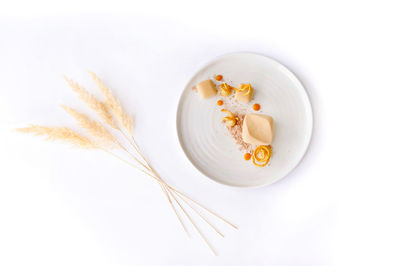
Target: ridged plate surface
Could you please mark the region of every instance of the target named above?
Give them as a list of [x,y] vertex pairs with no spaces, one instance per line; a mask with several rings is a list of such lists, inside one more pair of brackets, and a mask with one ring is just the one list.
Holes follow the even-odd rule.
[[[265,56],[249,53],[235,53],[219,57],[210,62],[196,73],[185,87],[180,99],[177,114],[177,128],[179,140],[186,155],[193,165],[206,176],[215,181],[228,185],[242,187],[255,187],[271,184],[283,178],[300,162],[308,147],[312,133],[312,109],[306,92],[299,80],[286,67],[274,60]],[[272,145],[273,149],[273,155],[268,166],[261,168],[255,166],[250,162],[243,159],[244,152],[239,150],[237,145],[230,136],[220,119],[225,115],[220,112],[221,107],[217,106],[216,101],[224,98],[219,96],[204,100],[191,88],[201,81],[214,77],[215,74],[222,74],[226,81],[234,85],[241,83],[251,83],[255,90],[254,99],[247,107],[249,112],[253,103],[259,103],[261,107],[260,113],[268,114],[274,118],[275,125],[275,137]]]

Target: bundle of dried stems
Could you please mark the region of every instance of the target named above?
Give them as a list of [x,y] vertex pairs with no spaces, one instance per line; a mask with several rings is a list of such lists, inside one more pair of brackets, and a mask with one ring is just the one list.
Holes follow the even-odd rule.
[[[133,134],[133,117],[127,113],[125,111],[118,100],[113,94],[93,72],[89,72],[93,80],[101,92],[105,100],[101,101],[77,83],[65,77],[64,78],[68,84],[83,102],[97,114],[100,119],[99,121],[92,120],[86,115],[66,106],[60,106],[76,120],[80,127],[86,131],[90,137],[84,136],[66,127],[50,127],[33,125],[28,127],[16,129],[17,131],[25,133],[30,133],[41,136],[45,136],[49,140],[59,140],[77,147],[88,149],[99,149],[126,163],[152,178],[159,184],[179,222],[189,237],[189,233],[181,216],[183,214],[205,242],[214,254],[217,255],[215,250],[200,229],[186,208],[190,208],[196,214],[222,237],[224,236],[208,219],[198,208],[211,214],[237,230],[235,225],[190,197],[167,184],[159,175],[144,156]],[[113,151],[117,149],[123,150],[132,161],[125,159]],[[121,137],[125,139],[125,145],[120,141]],[[181,209],[182,213],[178,212],[177,208]]]

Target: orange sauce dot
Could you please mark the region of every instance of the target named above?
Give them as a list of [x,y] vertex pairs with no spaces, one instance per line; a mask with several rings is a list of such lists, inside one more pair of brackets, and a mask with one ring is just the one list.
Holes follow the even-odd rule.
[[250,160],[251,158],[251,154],[249,153],[245,153],[244,158],[246,160]]
[[218,81],[221,81],[223,77],[222,75],[218,75],[214,78]]
[[261,109],[259,108],[261,108],[259,104],[254,104],[253,106],[253,110],[257,111]]
[[223,101],[222,100],[218,100],[217,103],[217,105],[221,106],[222,104],[223,106]]

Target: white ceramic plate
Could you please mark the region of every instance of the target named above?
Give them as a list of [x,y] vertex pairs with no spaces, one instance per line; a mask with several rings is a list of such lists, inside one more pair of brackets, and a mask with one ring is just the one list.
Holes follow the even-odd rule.
[[[306,91],[295,75],[284,66],[273,59],[261,55],[249,53],[233,53],[216,58],[203,67],[192,77],[182,93],[178,106],[177,117],[177,128],[179,140],[184,152],[193,165],[206,176],[215,181],[228,185],[242,187],[256,187],[271,184],[283,178],[300,162],[308,147],[312,133],[312,110]],[[203,99],[191,88],[201,81],[214,77],[217,74],[222,74],[226,82],[235,85],[242,83],[251,83],[255,90],[254,99],[248,106],[248,112],[268,114],[274,118],[274,125],[275,137],[272,144],[273,152],[270,162],[267,166],[262,168],[254,166],[251,161],[243,160],[244,151],[240,151],[221,121],[224,114],[220,112],[221,107],[216,104],[217,100],[224,98],[219,95],[209,99]],[[252,111],[251,107],[254,103],[258,103],[262,106],[259,112]]]

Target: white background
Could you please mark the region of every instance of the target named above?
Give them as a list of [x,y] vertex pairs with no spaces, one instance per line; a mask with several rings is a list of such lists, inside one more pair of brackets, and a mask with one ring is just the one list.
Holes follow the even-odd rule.
[[[181,1],[0,1],[0,265],[235,265],[399,265],[399,184],[400,49],[399,8],[394,1]],[[175,129],[175,112],[180,92],[193,73],[211,58],[233,51],[252,51],[271,56],[286,65],[298,75],[308,90],[314,110],[315,127],[310,148],[302,163],[286,178],[273,186],[257,189],[236,189],[217,184],[198,173],[185,157],[179,146]],[[190,240],[186,237],[159,188],[153,181],[107,155],[97,151],[74,150],[62,144],[45,142],[38,138],[14,133],[13,128],[33,123],[74,126],[74,122],[57,106],[62,103],[86,110],[62,80],[63,73],[93,90],[87,69],[95,71],[112,87],[128,111],[136,116],[135,130],[137,138],[150,161],[169,182],[238,224],[238,231],[217,223],[226,236],[223,240],[202,226],[220,255],[215,258],[192,229]]]

